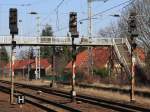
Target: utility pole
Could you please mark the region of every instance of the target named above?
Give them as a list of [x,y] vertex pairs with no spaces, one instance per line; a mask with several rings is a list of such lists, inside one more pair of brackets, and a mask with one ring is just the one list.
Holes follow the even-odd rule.
[[135,101],[135,96],[134,98],[135,94],[134,92],[135,90],[135,64],[136,60],[135,55],[135,50],[137,45],[135,41],[135,37],[139,36],[138,35],[137,30],[137,26],[136,15],[137,15],[135,11],[132,11],[130,14],[128,22],[128,27],[129,25],[128,29],[130,34],[131,46],[131,83],[130,87],[131,85],[130,90],[130,101],[133,102]]
[[[87,0],[88,2],[88,30],[89,42],[91,42],[92,36],[92,2],[99,1],[107,2],[109,0]],[[93,60],[93,56],[92,52],[93,54],[92,50],[93,48],[92,47],[88,47],[88,53],[89,57],[88,62],[88,73],[90,76],[90,72],[93,77],[93,63],[94,65]]]
[[16,41],[14,39],[14,35],[17,34],[18,34],[17,19],[17,9],[15,8],[10,8],[9,11],[9,24],[10,34],[12,35],[12,39],[11,52],[11,87],[10,102],[12,104],[14,104],[14,97],[13,99],[14,93],[14,68],[15,54],[14,50],[16,46]]
[[[41,69],[40,64],[40,47],[36,47],[37,52],[36,57],[36,61],[35,59],[36,63],[36,69],[35,76],[36,80],[39,79],[40,79],[40,67]],[[39,15],[37,18],[36,16],[37,24],[37,41],[41,42],[40,41],[40,20],[39,22],[40,18]],[[37,14],[37,13],[36,12],[36,14]]]
[[[40,67],[41,69],[40,64],[40,47],[36,47],[37,53],[35,59],[36,66],[35,75],[35,79],[37,79],[41,77],[40,74]],[[40,41],[40,20],[39,22],[40,18],[39,16],[36,17],[37,25],[37,41],[41,42]],[[35,12],[30,12],[29,14],[33,15],[37,15],[39,13]]]
[[[39,75],[41,74],[40,71],[41,73],[40,68],[41,68],[40,61],[40,47],[36,48],[38,49],[38,78],[39,80],[41,76]],[[37,29],[38,39],[40,43],[40,17],[37,17]]]
[[55,46],[53,46],[52,49],[53,49],[52,62],[52,73],[53,77],[51,85],[52,88],[55,84],[56,73],[55,68],[55,52],[56,54],[55,50]]
[[[92,2],[91,4],[92,0],[88,0],[88,30],[89,42],[91,42],[92,34],[92,18],[91,20],[92,12]],[[88,62],[88,73],[90,76],[90,72],[93,77],[93,58],[92,51],[92,47],[88,47],[88,53],[89,57]]]

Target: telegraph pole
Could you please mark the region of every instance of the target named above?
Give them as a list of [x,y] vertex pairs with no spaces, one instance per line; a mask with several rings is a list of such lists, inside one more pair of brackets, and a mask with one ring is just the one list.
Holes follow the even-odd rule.
[[[88,30],[89,42],[91,42],[92,36],[92,2],[99,1],[107,2],[109,0],[87,0],[88,2]],[[93,54],[92,50],[93,48],[92,47],[88,47],[89,60],[88,61],[88,72],[90,76],[90,72],[93,77],[93,63],[94,65],[93,60],[93,56],[92,52]]]
[[12,104],[14,104],[14,97],[13,99],[14,93],[14,67],[15,56],[14,52],[15,54],[14,50],[16,46],[16,41],[14,39],[14,35],[17,34],[18,34],[17,19],[17,9],[15,8],[10,8],[9,11],[9,24],[10,34],[12,35],[12,39],[11,52],[11,87],[10,102]]
[[[92,18],[91,20],[92,12],[92,2],[91,4],[92,0],[88,0],[88,30],[89,42],[91,42],[92,34]],[[88,53],[89,57],[88,62],[88,73],[90,76],[90,72],[93,77],[93,58],[92,51],[92,47],[88,47]]]
[[[37,54],[36,55],[35,60],[36,66],[35,75],[35,79],[37,79],[41,77],[40,74],[41,71],[40,70],[41,66],[40,68],[40,47],[36,47]],[[39,16],[36,17],[37,25],[37,39],[40,43],[40,20],[39,22],[40,18]],[[28,14],[34,15],[38,15],[38,13],[36,12],[31,12]]]
[[[41,73],[40,68],[41,68],[40,65],[40,47],[36,48],[38,49],[38,55],[37,53],[38,57],[38,78],[39,80],[41,76],[39,75],[41,74],[40,71]],[[39,16],[35,19],[37,19],[37,29],[38,39],[40,43],[40,17]]]
[[53,87],[55,84],[56,73],[55,68],[55,52],[56,54],[55,50],[55,46],[53,46],[52,49],[53,49],[52,62],[52,74],[53,78],[52,81],[51,85],[52,83],[51,87]]
[[130,14],[128,22],[130,36],[131,44],[131,83],[130,87],[131,85],[130,90],[130,102],[134,102],[135,100],[135,92],[134,94],[135,88],[135,64],[136,60],[135,55],[135,50],[137,45],[135,41],[135,37],[139,36],[138,35],[137,31],[137,27],[136,14],[137,16],[136,12],[132,11]]

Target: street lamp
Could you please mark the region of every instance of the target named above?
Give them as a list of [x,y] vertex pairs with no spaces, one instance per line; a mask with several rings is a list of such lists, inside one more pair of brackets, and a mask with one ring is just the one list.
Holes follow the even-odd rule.
[[31,12],[27,14],[36,15],[39,13],[35,12]]

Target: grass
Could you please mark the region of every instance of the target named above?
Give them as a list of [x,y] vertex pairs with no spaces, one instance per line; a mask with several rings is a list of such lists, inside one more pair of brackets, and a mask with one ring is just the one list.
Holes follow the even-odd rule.
[[[110,100],[110,99],[116,101],[122,102],[126,101],[124,102],[129,102],[130,100],[130,99],[129,95],[123,94],[118,93],[120,92],[112,92],[108,91],[110,92],[105,91],[97,90],[90,88],[92,89],[87,89],[83,88],[85,89],[77,87],[76,88],[77,94],[80,93],[81,93],[94,96],[96,97],[100,97]],[[135,97],[137,104],[142,105],[144,105],[146,107],[150,106],[150,99],[138,96],[135,96]],[[71,86],[63,86],[62,88],[62,85],[60,89],[64,89],[68,91],[69,90],[71,90]]]

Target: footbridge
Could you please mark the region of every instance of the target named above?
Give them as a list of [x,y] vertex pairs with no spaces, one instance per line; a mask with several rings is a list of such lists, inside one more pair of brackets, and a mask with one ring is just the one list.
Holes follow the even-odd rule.
[[[130,62],[131,47],[129,42],[127,38],[106,38],[94,37],[90,39],[87,38],[89,37],[78,37],[80,38],[75,38],[74,44],[75,42],[76,46],[113,46],[114,50],[115,51],[120,63],[122,64],[127,74],[128,74],[132,73],[130,72],[131,60]],[[72,44],[72,38],[70,37],[53,37],[45,36],[41,37],[25,36],[15,36],[14,40],[16,41],[16,45],[19,46],[71,46]],[[10,36],[0,36],[0,46],[8,46],[12,45],[12,37]],[[137,58],[137,62],[139,63],[140,62],[139,58]]]
[[[40,37],[28,36],[15,36],[14,40],[16,41],[16,45],[23,46],[54,46],[52,45],[61,46],[68,46],[66,45],[71,46],[72,44],[72,38],[70,37],[52,37],[46,36]],[[82,37],[80,38],[76,38],[75,40],[75,44],[78,46],[100,46],[102,45],[107,46],[117,44],[122,44],[126,42],[126,38],[106,38],[94,37],[91,39],[86,38],[88,37]],[[7,46],[11,45],[12,37],[10,36],[0,36],[0,45],[3,45]]]

